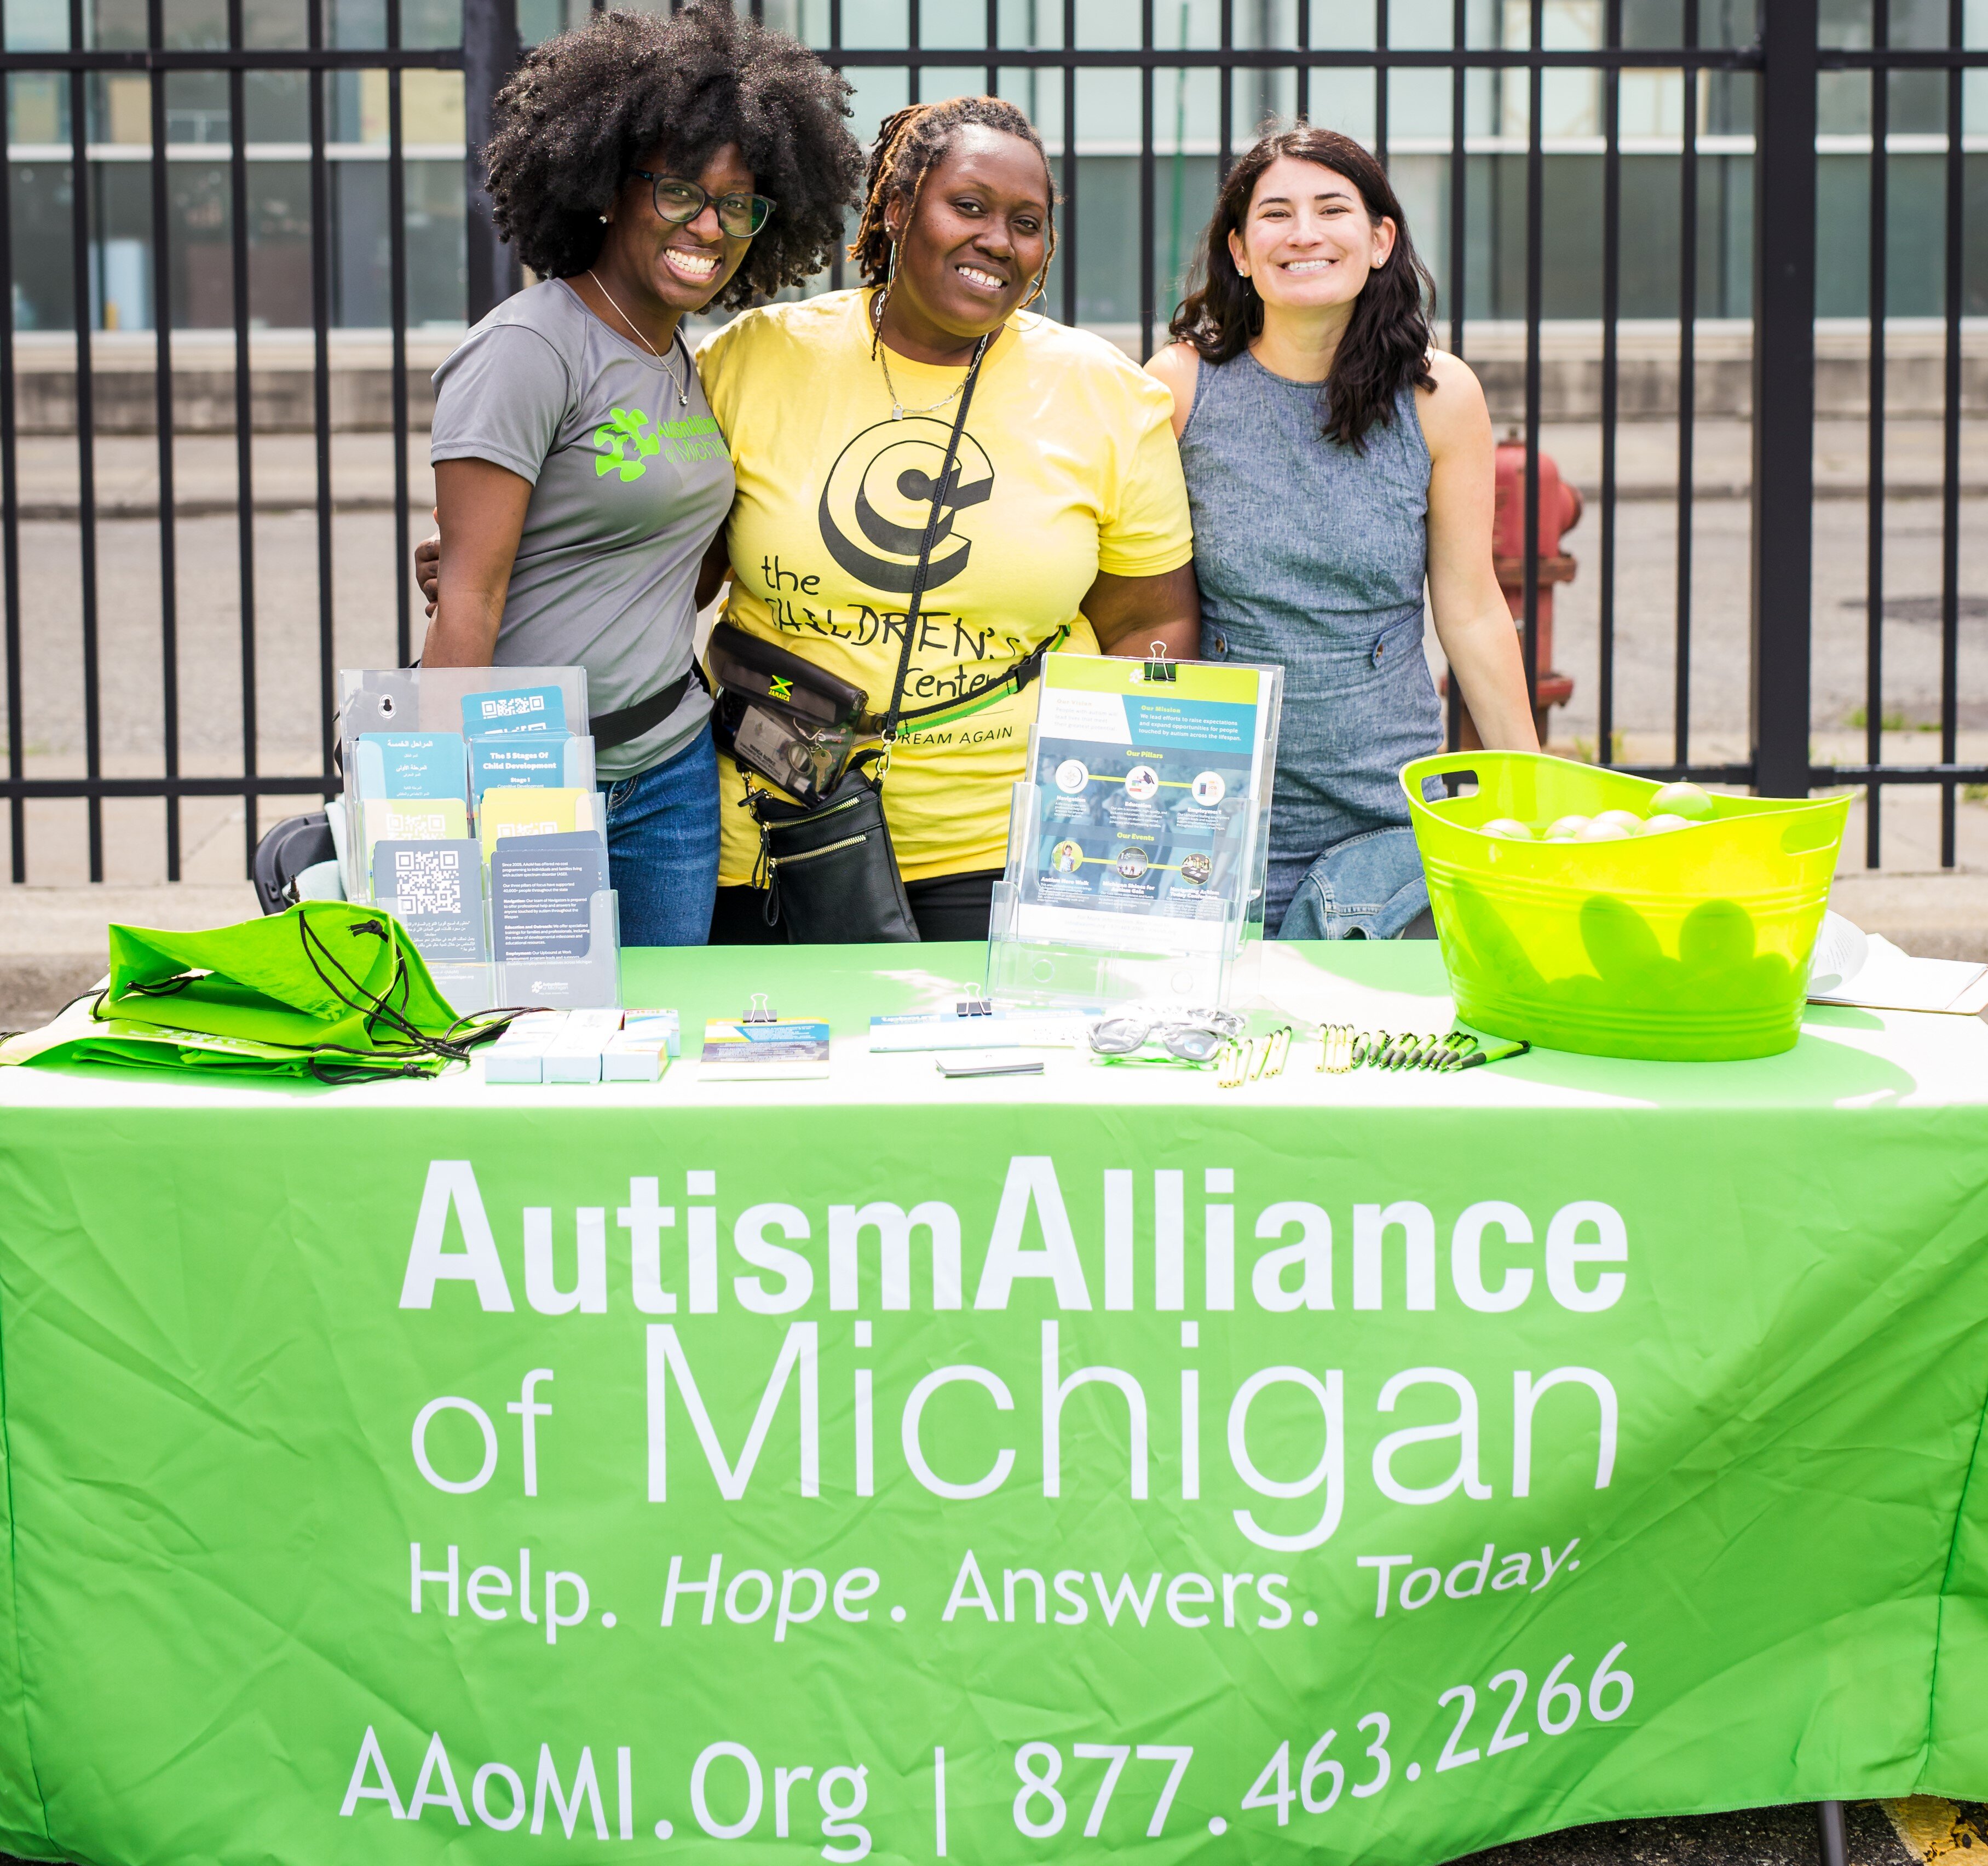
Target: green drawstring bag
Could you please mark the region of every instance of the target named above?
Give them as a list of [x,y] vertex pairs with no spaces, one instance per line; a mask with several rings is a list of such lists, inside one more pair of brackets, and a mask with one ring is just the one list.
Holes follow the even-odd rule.
[[334,1083],[387,1074],[428,1075],[468,1056],[471,1043],[495,1036],[502,1020],[466,1029],[437,989],[404,930],[387,913],[362,904],[314,898],[279,915],[207,931],[184,932],[110,925],[109,985],[93,1002],[73,1008],[45,1030],[0,1045],[0,1062],[98,1061],[313,1077]]

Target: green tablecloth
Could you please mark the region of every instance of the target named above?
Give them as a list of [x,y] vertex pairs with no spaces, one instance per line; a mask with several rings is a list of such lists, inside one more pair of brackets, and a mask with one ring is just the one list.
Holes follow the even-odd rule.
[[[1975,1479],[1988,1367],[1988,1033],[1976,1019],[1818,1010],[1790,1055],[1750,1065],[1641,1066],[1543,1053],[1450,1078],[1318,1075],[1301,1047],[1283,1079],[1225,1094],[1207,1077],[1055,1059],[1043,1078],[948,1083],[925,1056],[868,1056],[864,1019],[960,996],[978,951],[931,948],[629,955],[629,1002],[679,1006],[690,1033],[764,991],[779,1012],[835,1021],[837,1073],[825,1083],[703,1085],[688,1061],[652,1088],[492,1089],[478,1080],[268,1090],[99,1071],[0,1070],[0,1312],[8,1578],[0,1593],[0,1847],[89,1862],[765,1860],[1274,1859],[1286,1848],[1406,1865],[1583,1820],[1826,1797],[1988,1792],[1988,1487]],[[1433,946],[1273,949],[1265,989],[1300,1016],[1438,1029],[1446,1011]]]

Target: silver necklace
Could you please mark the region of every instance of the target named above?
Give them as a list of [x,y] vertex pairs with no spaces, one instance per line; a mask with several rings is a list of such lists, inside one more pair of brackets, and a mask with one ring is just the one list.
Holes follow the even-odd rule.
[[[888,346],[881,341],[881,333],[883,303],[887,294],[879,294],[875,317],[878,333],[876,352],[891,401],[891,420],[901,422],[908,414],[922,414],[934,412],[943,407],[959,394],[965,386],[965,377],[935,403],[918,408],[908,408],[901,401],[892,381],[888,361]],[[976,346],[973,360],[977,362],[989,340],[984,336]]]
[[921,407],[908,409],[901,402],[891,378],[888,367],[887,347],[880,342],[877,350],[878,358],[882,367],[888,390],[891,398],[891,420],[901,422],[908,414],[922,414],[933,412],[945,407],[960,394],[964,386],[964,377],[938,401]]
[[688,406],[687,377],[680,378],[671,365],[671,359],[658,350],[614,299],[590,267],[587,274],[634,335],[662,363],[665,373],[676,391],[680,406]]

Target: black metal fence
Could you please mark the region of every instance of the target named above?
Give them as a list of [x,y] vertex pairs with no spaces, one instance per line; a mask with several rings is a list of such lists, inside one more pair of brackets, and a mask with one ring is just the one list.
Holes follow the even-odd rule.
[[[1138,342],[1148,354],[1171,306],[1158,258],[1157,83],[1167,75],[1212,72],[1219,86],[1216,171],[1257,127],[1238,104],[1236,73],[1265,73],[1302,114],[1315,87],[1366,73],[1373,83],[1372,139],[1390,154],[1390,99],[1403,72],[1446,76],[1450,89],[1442,326],[1449,347],[1469,357],[1473,228],[1492,205],[1483,164],[1471,154],[1469,94],[1474,73],[1524,87],[1522,192],[1496,184],[1523,230],[1523,431],[1526,441],[1523,594],[1527,678],[1537,683],[1539,444],[1543,413],[1547,188],[1546,86],[1563,72],[1592,73],[1600,86],[1601,296],[1596,756],[1616,755],[1625,75],[1679,73],[1675,563],[1672,756],[1628,768],[1799,796],[1814,787],[1866,785],[1866,860],[1879,860],[1878,789],[1887,785],[1937,786],[1942,861],[1955,861],[1956,790],[1988,782],[1988,766],[1959,762],[1963,316],[1967,197],[1963,130],[1966,73],[1988,67],[1988,50],[1967,47],[1966,0],[1858,0],[1863,28],[1849,34],[1824,31],[1846,0],[1593,0],[1594,42],[1558,48],[1550,42],[1547,0],[1444,0],[1448,45],[1396,44],[1391,19],[1412,6],[1425,41],[1432,0],[1373,0],[1370,42],[1352,46],[1314,43],[1338,0],[1220,0],[1215,43],[1159,42],[1155,0],[903,0],[901,29],[846,43],[845,16],[858,0],[751,0],[855,77],[899,71],[918,96],[922,79],[984,66],[987,89],[1030,79],[1034,96],[1057,98],[1063,194],[1059,276],[1051,296],[1065,320],[1079,322],[1082,257],[1096,208],[1087,198],[1079,77],[1087,71],[1132,73],[1137,81]],[[189,45],[174,31],[168,0],[144,0],[144,46],[106,49],[85,16],[107,0],[69,0],[69,49],[0,51],[0,72],[58,75],[68,87],[83,769],[79,775],[30,776],[22,675],[22,485],[16,427],[15,249],[8,189],[0,189],[0,594],[4,594],[8,799],[13,881],[29,879],[26,803],[36,799],[83,799],[89,838],[89,874],[104,875],[103,809],[106,799],[160,799],[166,870],[181,873],[181,800],[241,798],[252,851],[258,830],[258,799],[331,795],[335,516],[332,495],[331,265],[324,73],[384,70],[387,83],[397,647],[404,662],[414,644],[406,441],[410,421],[403,74],[437,67],[465,76],[467,316],[472,321],[519,282],[514,256],[496,240],[475,183],[490,95],[519,55],[519,0],[465,0],[460,46],[410,48],[402,42],[402,0],[384,0],[384,29],[373,43],[334,46],[326,39],[326,8],[336,0],[300,0],[306,43],[288,49],[249,43],[242,0],[225,0],[225,33]],[[154,287],[159,568],[158,657],[163,755],[155,774],[106,776],[100,662],[89,86],[100,73],[144,74],[150,87],[151,259],[163,277],[170,241],[165,86],[171,73],[225,74],[239,603],[240,768],[225,772],[182,769],[171,316],[166,292]],[[316,469],[316,695],[323,767],[314,773],[267,774],[259,767],[248,212],[243,86],[247,73],[303,73],[309,85],[309,266]],[[1939,759],[1920,764],[1885,762],[1888,103],[1896,73],[1943,84],[1942,442],[1940,475]],[[1702,100],[1715,87],[1752,126],[1751,753],[1743,761],[1693,759],[1694,472]],[[1810,748],[1815,478],[1818,83],[1840,72],[1871,73],[1865,760],[1817,763]],[[1922,43],[1929,5],[1945,14],[1942,44]],[[1894,12],[1909,8],[1914,31],[1895,35]]]

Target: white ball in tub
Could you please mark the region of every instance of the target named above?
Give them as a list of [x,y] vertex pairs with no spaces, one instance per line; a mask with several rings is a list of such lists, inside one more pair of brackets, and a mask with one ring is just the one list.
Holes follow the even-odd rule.
[[1653,813],[1673,813],[1692,821],[1705,821],[1714,815],[1714,805],[1710,796],[1697,785],[1687,782],[1678,782],[1664,785],[1649,799],[1649,808]]

